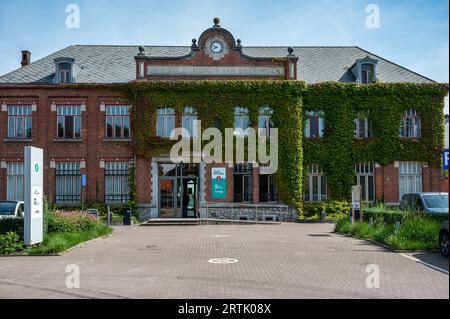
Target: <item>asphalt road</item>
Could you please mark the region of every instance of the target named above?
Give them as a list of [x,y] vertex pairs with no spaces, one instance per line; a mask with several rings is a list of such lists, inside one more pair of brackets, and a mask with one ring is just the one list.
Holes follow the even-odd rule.
[[[278,225],[216,225],[206,226],[116,227],[113,236],[86,243],[61,256],[51,257],[0,257],[0,298],[241,298],[449,298],[448,260],[435,253],[423,253],[407,254],[394,253],[369,242],[333,234],[333,224],[282,224]],[[76,283],[77,267],[79,271],[79,288],[73,288]],[[370,288],[365,284],[369,275],[369,287],[375,287],[379,277],[379,288]]]

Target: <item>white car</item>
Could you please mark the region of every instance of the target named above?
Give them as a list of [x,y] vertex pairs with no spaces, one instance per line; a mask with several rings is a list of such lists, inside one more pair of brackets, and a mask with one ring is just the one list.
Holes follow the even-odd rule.
[[22,201],[0,201],[0,219],[19,218],[23,218],[24,214],[24,202]]

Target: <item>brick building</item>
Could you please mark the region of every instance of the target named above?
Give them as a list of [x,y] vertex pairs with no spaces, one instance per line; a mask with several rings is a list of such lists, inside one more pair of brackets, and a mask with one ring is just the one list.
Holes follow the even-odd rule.
[[[0,77],[0,200],[17,200],[23,198],[23,147],[29,144],[44,149],[45,193],[49,200],[63,206],[79,206],[82,200],[88,202],[125,203],[129,200],[128,181],[130,162],[136,166],[137,204],[143,219],[162,217],[192,217],[205,215],[234,218],[280,218],[280,212],[293,212],[279,201],[273,176],[264,173],[264,168],[251,163],[207,165],[203,164],[172,164],[166,153],[148,159],[137,156],[132,149],[133,135],[130,114],[134,109],[120,91],[114,92],[94,86],[65,87],[65,83],[96,84],[125,84],[131,81],[190,80],[210,79],[217,80],[272,79],[301,80],[312,84],[326,81],[369,83],[375,79],[381,82],[408,82],[429,83],[433,81],[357,47],[245,47],[215,19],[213,27],[205,31],[189,46],[172,47],[154,46],[99,46],[82,45],[70,46],[33,63],[29,51],[22,51],[22,68]],[[368,201],[382,199],[388,202],[398,202],[403,193],[419,191],[447,191],[448,180],[443,177],[439,167],[432,167],[425,163],[400,161],[384,166],[372,162],[355,164],[355,181],[364,188],[364,198]],[[168,137],[173,128],[183,126],[194,135],[193,123],[197,120],[195,109],[187,106],[183,114],[176,113],[169,105],[153,113],[156,136]],[[328,197],[323,171],[318,165],[310,165],[306,172],[305,201],[325,201]],[[211,193],[213,168],[225,168],[226,191],[223,198],[213,198]],[[324,123],[320,116],[311,114],[305,127],[305,138],[321,136]],[[411,110],[405,113],[405,120],[415,124],[400,132],[406,137],[420,137],[420,116]],[[235,110],[235,124],[244,130],[248,125],[248,116],[244,107]],[[355,138],[366,138],[370,129],[369,122],[357,119],[356,123]],[[270,127],[270,112],[261,112],[258,123],[264,127]],[[87,176],[87,185],[83,188],[81,184],[82,174]]]

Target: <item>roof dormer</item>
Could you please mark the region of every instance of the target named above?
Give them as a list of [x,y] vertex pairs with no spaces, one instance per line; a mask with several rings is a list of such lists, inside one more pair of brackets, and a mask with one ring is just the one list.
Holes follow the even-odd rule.
[[377,81],[377,66],[378,60],[372,58],[368,56],[364,58],[357,60],[355,64],[351,70],[355,77],[357,83],[367,84]]
[[75,64],[75,59],[66,57],[54,58],[55,70],[55,74],[54,83],[58,84],[69,83],[76,83],[76,77],[81,69]]

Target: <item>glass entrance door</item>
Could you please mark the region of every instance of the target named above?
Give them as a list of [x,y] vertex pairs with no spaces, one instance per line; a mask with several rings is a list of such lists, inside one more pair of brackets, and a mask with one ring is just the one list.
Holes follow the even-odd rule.
[[175,199],[175,179],[168,179],[160,179],[159,185],[160,193],[160,218],[172,218],[177,217],[175,207],[176,202]]

